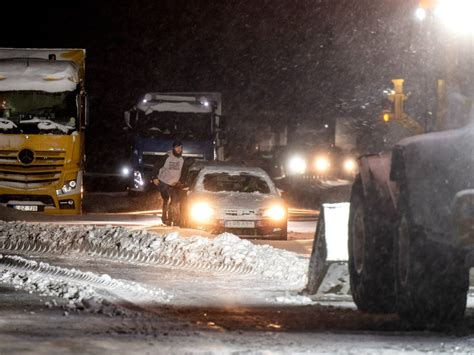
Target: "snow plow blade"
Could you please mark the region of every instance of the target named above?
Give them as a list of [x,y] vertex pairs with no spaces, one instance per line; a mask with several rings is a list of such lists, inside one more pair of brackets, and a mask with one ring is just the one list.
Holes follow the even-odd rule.
[[306,288],[308,294],[313,295],[317,293],[332,263],[348,262],[348,227],[350,203],[346,202],[345,203],[327,204],[322,205],[313,243],[312,251],[309,264],[308,277],[308,282]]

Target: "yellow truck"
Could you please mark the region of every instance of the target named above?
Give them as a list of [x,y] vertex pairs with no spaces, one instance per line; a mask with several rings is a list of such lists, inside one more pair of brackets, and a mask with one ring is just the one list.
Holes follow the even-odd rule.
[[87,121],[87,101],[85,89],[85,49],[24,49],[0,48],[0,205],[24,211],[39,212],[47,214],[80,214],[81,210],[84,154],[84,133]]

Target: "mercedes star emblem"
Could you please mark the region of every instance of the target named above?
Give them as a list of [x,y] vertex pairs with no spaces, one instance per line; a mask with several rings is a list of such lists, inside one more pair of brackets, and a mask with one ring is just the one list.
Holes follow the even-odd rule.
[[24,149],[20,151],[18,155],[18,160],[22,163],[26,165],[31,164],[34,160],[34,152],[28,149]]

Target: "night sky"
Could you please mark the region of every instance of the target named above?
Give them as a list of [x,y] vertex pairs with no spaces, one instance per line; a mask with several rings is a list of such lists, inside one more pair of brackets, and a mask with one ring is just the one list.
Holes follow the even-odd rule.
[[426,33],[413,20],[412,13],[416,0],[293,0],[223,1],[119,1],[77,2],[59,5],[48,2],[34,5],[18,4],[2,12],[2,47],[78,47],[87,49],[87,87],[91,104],[91,122],[87,135],[87,149],[89,162],[94,168],[123,158],[123,111],[131,107],[140,96],[149,91],[217,91],[223,94],[223,112],[230,126],[239,127],[243,133],[257,121],[278,125],[297,122],[309,126],[333,121],[337,116],[348,116],[371,120],[380,110],[381,90],[390,87],[390,80],[395,77],[417,77],[418,86],[409,88],[413,92],[422,91],[433,76],[426,70],[420,72],[420,62],[429,63],[433,58],[426,43]]

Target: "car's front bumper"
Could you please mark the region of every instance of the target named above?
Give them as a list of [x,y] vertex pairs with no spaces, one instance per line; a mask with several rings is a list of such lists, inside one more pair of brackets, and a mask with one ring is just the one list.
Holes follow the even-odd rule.
[[230,233],[246,238],[257,238],[280,239],[285,239],[287,236],[287,220],[277,222],[266,220],[231,220],[234,222],[250,222],[254,225],[250,227],[229,226],[226,220],[220,219],[211,221],[205,224],[194,224],[192,227],[205,230],[213,234]]

